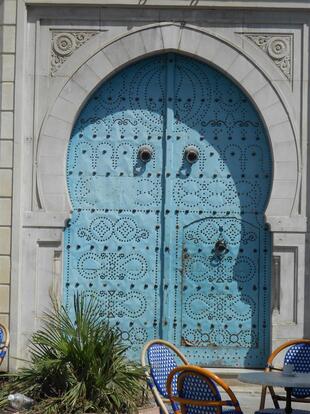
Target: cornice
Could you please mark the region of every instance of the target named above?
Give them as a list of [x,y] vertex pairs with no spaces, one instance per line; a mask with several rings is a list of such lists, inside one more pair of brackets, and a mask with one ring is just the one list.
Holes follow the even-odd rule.
[[261,0],[259,1],[249,0],[171,0],[90,0],[24,0],[25,4],[30,6],[33,5],[54,6],[58,5],[69,6],[78,6],[125,7],[136,7],[140,8],[151,7],[181,8],[182,7],[190,9],[204,8],[235,9],[280,9],[284,10],[288,9],[301,10],[310,10],[310,0],[301,0],[297,1],[291,0]]

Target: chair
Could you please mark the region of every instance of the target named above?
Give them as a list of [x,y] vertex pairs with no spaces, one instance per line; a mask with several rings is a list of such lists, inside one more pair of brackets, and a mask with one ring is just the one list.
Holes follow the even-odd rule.
[[[168,395],[173,405],[179,404],[180,408],[175,410],[175,414],[227,414],[242,413],[238,400],[228,385],[224,381],[207,369],[189,365],[176,368],[169,374],[167,384]],[[217,386],[221,387],[230,399],[223,400]],[[173,382],[177,381],[177,391],[173,391]]]
[[[177,364],[178,360],[180,361],[182,365],[188,365],[189,363],[183,354],[172,344],[163,340],[156,339],[148,342],[143,348],[141,356],[141,365],[146,368],[146,373],[147,383],[152,392],[157,405],[158,405],[162,414],[169,414],[174,411],[169,411],[167,407],[170,403],[168,396],[166,385],[169,373],[180,364]],[[174,382],[174,387],[176,387],[176,382]]]
[[0,365],[5,357],[8,349],[10,337],[9,334],[9,332],[6,326],[1,323],[0,324]]
[[[275,359],[281,356],[282,351],[285,351],[284,360],[284,365],[293,364],[295,372],[301,372],[306,373],[310,372],[310,339],[297,339],[295,340],[291,340],[284,343],[274,350],[268,358],[265,371],[269,372],[274,370],[278,371],[282,371],[284,368],[275,366]],[[279,405],[279,401],[286,401],[286,397],[276,394],[273,387],[269,386],[263,386],[262,389],[260,408],[256,413],[271,413],[276,414],[283,413],[285,409],[281,409]],[[310,388],[293,388],[291,402],[310,403]],[[265,409],[265,404],[267,389],[269,389],[274,405],[275,409]],[[301,413],[306,411],[293,409],[293,413]]]

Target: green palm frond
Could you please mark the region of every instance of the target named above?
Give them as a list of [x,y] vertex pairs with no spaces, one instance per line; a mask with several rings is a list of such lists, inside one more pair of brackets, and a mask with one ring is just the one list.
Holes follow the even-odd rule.
[[75,296],[74,301],[74,321],[66,310],[56,299],[52,297],[53,311],[43,314],[43,327],[32,336],[29,347],[30,361],[28,365],[12,375],[0,391],[0,408],[7,404],[7,395],[11,392],[20,392],[32,398],[37,402],[31,413],[61,414],[59,413],[78,414],[90,412],[103,413],[130,413],[136,411],[136,403],[142,392],[144,373],[142,367],[136,363],[128,361],[126,357],[126,347],[121,341],[120,334],[102,319],[97,304],[91,299],[86,300],[81,296]]

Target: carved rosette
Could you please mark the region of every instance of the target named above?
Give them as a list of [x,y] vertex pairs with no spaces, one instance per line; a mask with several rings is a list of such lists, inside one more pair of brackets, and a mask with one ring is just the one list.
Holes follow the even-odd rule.
[[290,82],[292,79],[292,65],[293,35],[265,34],[249,33],[244,36],[254,43],[268,55],[278,67]]
[[88,31],[84,32],[80,31],[65,32],[53,31],[52,34],[51,60],[51,76],[54,76],[57,71],[70,56],[80,47],[92,37],[99,33],[96,31]]

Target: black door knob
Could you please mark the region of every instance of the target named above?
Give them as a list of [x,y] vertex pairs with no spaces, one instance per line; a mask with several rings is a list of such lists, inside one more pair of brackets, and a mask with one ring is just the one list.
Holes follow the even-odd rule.
[[216,256],[222,256],[228,252],[227,246],[225,241],[223,240],[218,240],[215,244],[215,245],[214,249]]
[[153,151],[151,147],[146,145],[139,148],[138,155],[140,159],[143,163],[147,163],[148,162],[152,159],[153,153]]
[[190,146],[185,149],[185,159],[186,159],[188,163],[192,164],[198,161],[199,156],[199,152],[197,148],[193,146]]

